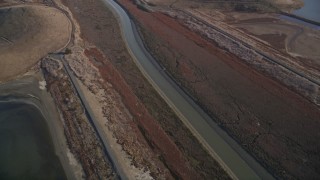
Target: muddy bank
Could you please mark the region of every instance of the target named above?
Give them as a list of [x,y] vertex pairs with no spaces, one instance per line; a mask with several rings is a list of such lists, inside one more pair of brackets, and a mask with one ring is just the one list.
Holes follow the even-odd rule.
[[53,143],[53,150],[52,150],[59,159],[66,175],[66,178],[71,179],[78,179],[77,173],[78,169],[77,165],[72,162],[68,155],[69,150],[66,143],[66,138],[63,132],[63,125],[60,119],[59,114],[50,95],[41,85],[44,81],[44,80],[40,72],[33,75],[28,75],[19,79],[14,80],[0,85],[0,94],[2,103],[16,103],[25,104],[33,107],[37,109],[43,117],[46,125],[49,130],[50,136],[51,139],[47,142],[48,144]]
[[66,179],[66,177],[61,164],[58,158],[55,154],[53,144],[49,134],[48,128],[40,111],[35,107],[26,103],[10,100],[6,101],[3,97],[3,102],[0,102],[0,122],[1,126],[0,131],[0,143],[2,148],[0,150],[0,179],[18,179],[22,177],[27,179],[31,178],[44,179],[42,178],[53,179]]

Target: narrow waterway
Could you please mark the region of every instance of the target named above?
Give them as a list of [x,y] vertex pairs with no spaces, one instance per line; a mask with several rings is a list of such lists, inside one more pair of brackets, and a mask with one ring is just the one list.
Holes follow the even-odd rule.
[[40,111],[35,106],[20,102],[0,102],[0,175],[0,179],[67,179],[62,166],[57,156],[55,155],[53,143],[45,120]]
[[273,179],[273,177],[232,139],[198,106],[194,103],[190,97],[186,95],[170,77],[166,73],[159,65],[156,61],[145,48],[134,25],[127,14],[115,1],[109,0],[103,0],[106,4],[114,13],[119,21],[125,43],[136,64],[140,70],[152,85],[167,103],[175,112],[184,123],[207,149],[212,156],[220,163],[230,176],[236,179]]
[[293,12],[293,14],[310,20],[315,21],[320,23],[320,0],[304,0],[304,6],[301,8]]

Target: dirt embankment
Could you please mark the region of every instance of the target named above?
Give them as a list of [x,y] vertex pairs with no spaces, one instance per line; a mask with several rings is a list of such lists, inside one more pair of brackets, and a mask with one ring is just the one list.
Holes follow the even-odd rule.
[[[142,169],[145,165],[149,169],[154,176],[154,178],[160,178],[171,179],[172,177],[179,177],[183,179],[187,179],[199,176],[190,167],[183,155],[172,141],[165,133],[154,118],[149,113],[145,107],[134,94],[121,75],[113,66],[110,61],[103,56],[97,49],[86,49],[85,54],[90,58],[91,62],[96,62],[103,79],[112,84],[113,88],[118,92],[124,105],[126,106],[133,117],[133,121],[131,121],[131,127],[135,132],[134,136],[124,134],[120,131],[117,132],[118,129],[114,129],[113,131],[119,139],[118,140],[123,147],[125,151],[133,157],[133,161]],[[143,147],[151,148],[152,152],[151,153],[155,153],[156,155],[162,163],[158,162],[157,158],[154,158],[147,150],[145,154],[142,154],[144,149]],[[120,122],[114,118],[110,117],[110,119],[114,125]],[[138,143],[142,145],[141,147],[135,147],[135,143]],[[135,135],[137,139],[136,142],[131,140]],[[106,115],[113,115],[106,110]],[[169,170],[170,172],[164,168],[165,165]],[[125,129],[126,127],[119,127],[119,128]],[[151,156],[153,159],[149,160]]]
[[151,52],[159,61],[180,83],[187,91],[194,95],[194,99],[233,137],[263,165],[278,178],[296,178],[306,179],[315,178],[320,176],[318,169],[320,157],[317,153],[320,146],[318,129],[320,125],[318,119],[320,115],[319,108],[295,93],[269,78],[264,76],[245,64],[236,56],[207,41],[180,24],[174,19],[157,12],[151,13],[144,12],[133,5],[131,1],[119,0],[135,18],[140,26],[144,41]]
[[64,126],[64,132],[66,136],[68,145],[71,151],[79,162],[80,162],[85,173],[87,179],[115,179],[116,176],[109,161],[107,160],[101,143],[97,137],[96,133],[86,116],[84,109],[81,104],[80,100],[75,92],[66,72],[63,67],[62,63],[58,60],[49,57],[43,59],[41,65],[45,72],[45,78],[47,82],[47,87],[54,99],[60,113],[61,113]]
[[3,81],[14,78],[15,76],[23,74],[49,52],[53,52],[62,48],[68,43],[71,32],[71,25],[67,17],[61,12],[55,8],[39,5],[21,5],[17,6],[0,8],[0,20],[1,24],[0,29],[0,81]]
[[[65,0],[64,3],[68,6],[79,23],[82,37],[100,48],[107,58],[101,58],[101,54],[97,51],[93,49],[88,49],[86,53],[94,65],[99,68],[101,74],[105,81],[111,83],[119,93],[123,102],[133,116],[134,122],[139,131],[149,143],[148,145],[152,150],[169,169],[172,175],[177,177],[189,179],[189,178],[198,177],[206,179],[219,178],[228,179],[227,175],[215,161],[206,153],[202,147],[178,118],[174,114],[171,110],[146,80],[135,65],[121,40],[121,34],[116,20],[113,15],[101,1],[90,2]],[[123,142],[119,141],[124,144],[124,147],[132,142]],[[128,152],[130,155],[130,147],[127,147]]]
[[[81,89],[86,99],[94,113],[95,118],[100,127],[104,132],[100,135],[105,137],[112,150],[115,152],[115,157],[119,162],[119,166],[127,177],[133,177],[137,179],[144,177],[148,179],[155,177],[161,179],[172,179],[170,172],[161,161],[161,154],[149,147],[149,141],[143,136],[148,133],[142,134],[139,127],[136,122],[137,118],[130,113],[127,103],[124,103],[121,96],[113,84],[114,80],[118,82],[122,89],[130,97],[131,91],[127,87],[125,83],[110,63],[108,59],[102,55],[100,51],[91,45],[90,48],[86,49],[81,47],[71,47],[72,54],[70,54],[65,57],[71,69],[79,80],[81,85]],[[113,75],[110,76],[104,76],[109,73]],[[120,150],[116,148],[120,146]],[[137,106],[136,103],[133,107]],[[153,121],[149,119],[151,123]]]

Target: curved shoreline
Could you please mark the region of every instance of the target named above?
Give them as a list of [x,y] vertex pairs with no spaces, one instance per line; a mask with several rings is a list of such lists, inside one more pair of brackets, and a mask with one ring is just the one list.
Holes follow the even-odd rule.
[[[30,3],[26,3],[24,4],[9,4],[5,6],[1,6],[0,10],[13,9],[16,11],[21,10],[33,13],[35,14],[31,16],[29,15],[22,16],[23,19],[15,13],[9,13],[10,19],[9,23],[5,23],[0,29],[0,33],[4,32],[3,38],[1,35],[0,40],[7,41],[11,46],[4,46],[0,48],[0,58],[4,59],[0,66],[6,66],[6,68],[1,68],[2,72],[0,74],[0,82],[7,82],[20,77],[39,62],[39,60],[48,55],[48,53],[59,52],[66,48],[70,43],[72,39],[71,35],[73,30],[72,23],[69,17],[59,8],[40,4]],[[12,37],[5,37],[6,36],[10,36],[10,33],[6,33],[8,28],[21,29],[26,29],[31,32],[35,32],[38,34],[33,36],[32,34],[21,31],[17,31],[16,34],[20,34],[18,38]],[[22,25],[10,25],[10,21],[13,17],[16,18],[19,23],[23,25],[31,23],[31,25],[26,27],[19,27]],[[19,65],[23,60],[24,66]],[[38,21],[37,25],[32,24],[32,23]],[[6,61],[5,59],[10,59],[10,61]]]
[[[1,168],[6,175],[0,173],[0,177],[5,179],[9,177],[14,179],[22,176],[25,178],[33,178],[46,177],[50,179],[54,177],[54,179],[67,179],[66,171],[57,153],[57,148],[55,148],[53,136],[50,132],[47,120],[42,108],[38,105],[36,96],[35,100],[28,97],[17,97],[13,96],[0,97],[1,115],[1,133],[2,135],[1,144],[10,151],[1,151]],[[34,169],[30,172],[30,168]]]
[[53,12],[62,14],[60,15],[65,18],[67,22],[67,26],[65,28],[68,34],[65,40],[60,47],[53,48],[37,58],[34,63],[25,68],[26,70],[13,77],[0,81],[0,98],[4,98],[6,100],[0,100],[4,102],[19,102],[30,105],[39,110],[45,121],[46,126],[48,127],[50,138],[52,142],[55,154],[58,158],[68,179],[81,179],[83,172],[81,164],[73,159],[73,157],[68,146],[66,137],[64,133],[64,121],[60,114],[50,93],[45,89],[40,89],[39,82],[45,80],[42,72],[28,71],[36,66],[42,58],[53,52],[59,52],[68,47],[72,40],[73,30],[73,24],[68,14],[57,6],[51,6],[35,3],[27,3],[29,2],[21,4],[8,4],[4,6],[0,6],[1,9],[31,7],[40,8],[50,8]]
[[39,110],[44,119],[49,131],[50,139],[52,140],[54,151],[60,162],[63,168],[66,175],[67,179],[77,179],[75,173],[76,167],[72,166],[67,154],[68,152],[68,148],[64,134],[63,125],[60,119],[59,114],[54,104],[53,100],[46,90],[40,90],[38,86],[39,81],[37,79],[42,78],[40,73],[35,74],[37,75],[32,76],[28,76],[8,82],[4,83],[0,85],[0,94],[1,102],[14,102],[26,104],[34,107]]

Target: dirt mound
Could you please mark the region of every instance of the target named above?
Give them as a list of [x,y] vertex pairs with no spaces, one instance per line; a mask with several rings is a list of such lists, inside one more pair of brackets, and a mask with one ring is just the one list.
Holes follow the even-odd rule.
[[27,69],[33,65],[42,57],[49,53],[61,48],[68,43],[71,30],[71,24],[65,15],[58,10],[54,8],[44,6],[40,6],[20,6],[1,8],[0,11],[0,81],[4,81],[12,78],[27,71]]

